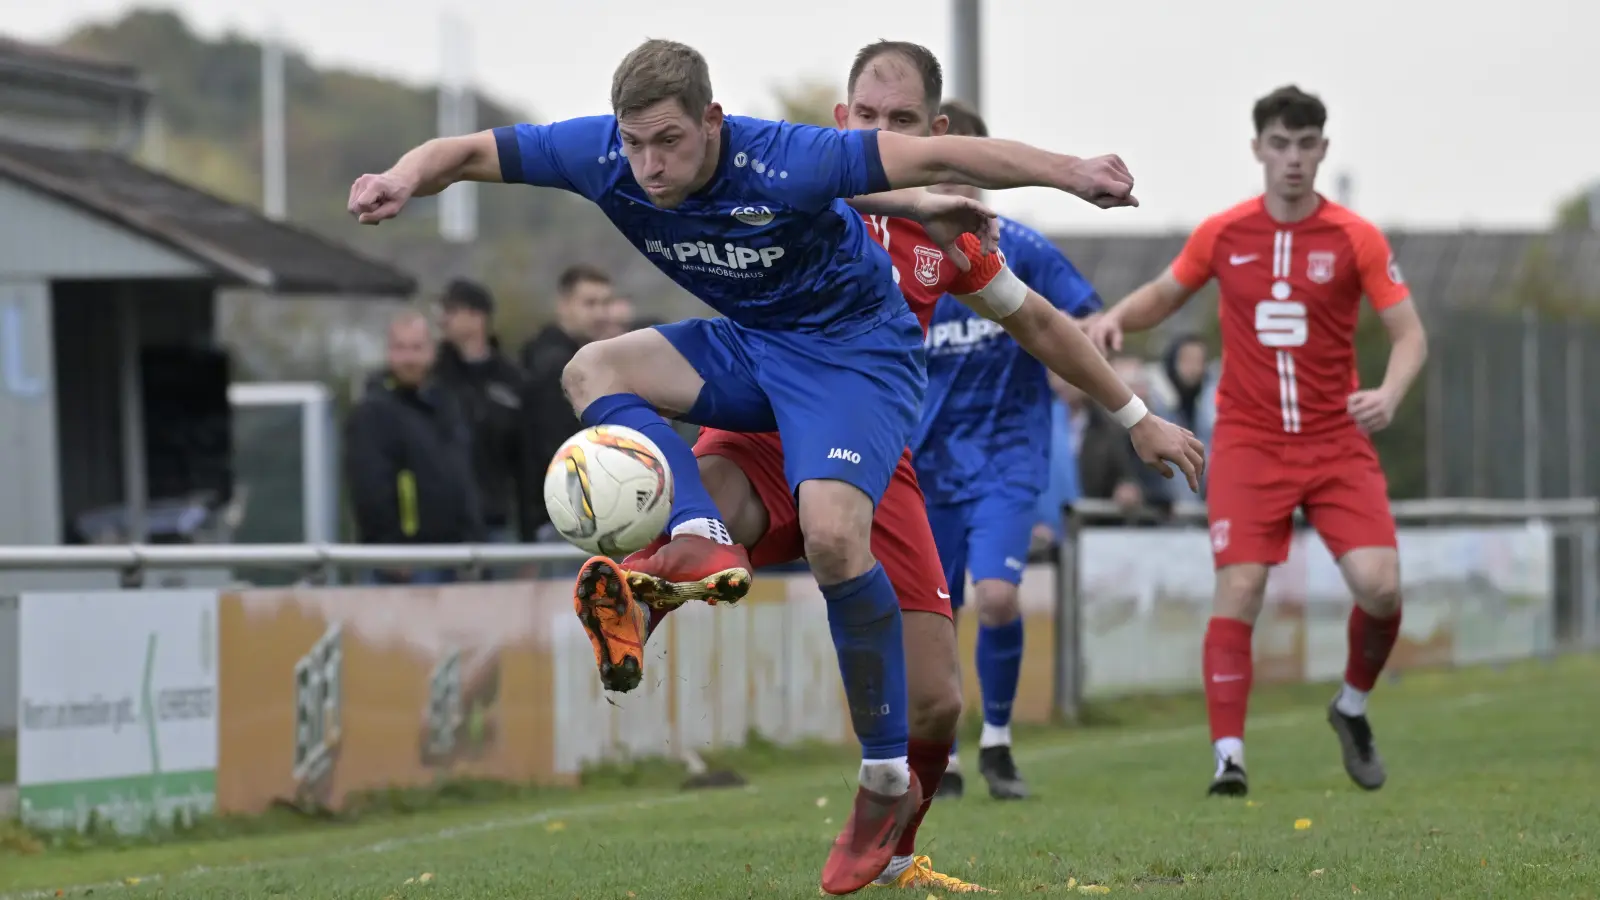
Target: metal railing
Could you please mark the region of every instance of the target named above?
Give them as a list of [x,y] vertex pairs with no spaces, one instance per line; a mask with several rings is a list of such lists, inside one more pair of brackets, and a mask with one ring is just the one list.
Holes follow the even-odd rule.
[[[1600,649],[1600,498],[1533,500],[1503,500],[1468,498],[1442,498],[1394,502],[1391,507],[1397,525],[1456,525],[1539,521],[1550,526],[1561,546],[1553,559],[1558,594],[1563,594],[1574,646],[1581,649]],[[1074,723],[1081,716],[1084,698],[1083,605],[1081,570],[1081,534],[1086,527],[1115,527],[1119,524],[1191,529],[1203,540],[1207,509],[1199,503],[1178,504],[1169,513],[1143,508],[1126,508],[1105,500],[1084,500],[1065,512],[1057,556],[1056,602],[1055,707],[1061,718]],[[1303,515],[1296,511],[1297,524],[1303,523]]]

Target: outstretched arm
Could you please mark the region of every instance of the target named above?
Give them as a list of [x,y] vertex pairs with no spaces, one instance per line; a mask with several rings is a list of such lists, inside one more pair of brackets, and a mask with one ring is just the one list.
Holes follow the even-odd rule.
[[965,184],[991,190],[1036,186],[1056,188],[1102,206],[1138,205],[1132,195],[1133,179],[1119,158],[1112,156],[1087,159],[1050,152],[1011,140],[957,136],[913,137],[891,132],[878,132],[877,145],[885,176],[891,188],[916,187],[947,183]]
[[1102,314],[1092,319],[1087,326],[1089,338],[1094,345],[1105,350],[1116,351],[1121,350],[1123,333],[1149,330],[1164,321],[1180,308],[1197,291],[1178,280],[1170,266],[1162,275],[1146,283]]
[[980,315],[998,322],[1022,348],[1056,374],[1084,391],[1126,428],[1141,459],[1168,478],[1173,473],[1163,460],[1181,468],[1192,490],[1198,492],[1204,468],[1204,447],[1192,434],[1150,413],[1072,319],[1023,284],[1008,268],[1003,268],[977,293],[957,297]]
[[434,138],[404,154],[386,173],[415,186],[411,196],[431,196],[458,182],[466,181],[499,183],[503,180],[496,140],[493,131],[484,131],[464,136]]

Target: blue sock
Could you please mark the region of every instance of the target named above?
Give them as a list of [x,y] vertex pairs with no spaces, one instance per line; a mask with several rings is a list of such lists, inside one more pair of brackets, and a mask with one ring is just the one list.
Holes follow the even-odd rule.
[[838,658],[854,729],[862,746],[863,760],[888,760],[907,757],[909,732],[907,713],[908,699],[902,621],[898,599],[880,563],[866,573],[843,583],[821,587],[827,606],[829,626]]
[[697,461],[692,449],[672,427],[651,405],[638,395],[619,393],[600,397],[587,406],[580,415],[585,426],[612,424],[634,429],[652,441],[665,456],[673,477],[674,495],[668,531],[685,521],[702,518],[721,521],[721,516],[700,479]]
[[976,654],[976,666],[983,704],[984,723],[998,727],[1009,726],[1020,674],[1024,640],[1023,622],[1020,618],[1009,624],[993,627],[980,624],[977,637]]

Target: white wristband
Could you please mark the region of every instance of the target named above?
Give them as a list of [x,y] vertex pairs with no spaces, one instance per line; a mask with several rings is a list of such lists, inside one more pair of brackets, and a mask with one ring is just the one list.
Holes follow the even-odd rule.
[[1008,266],[1003,265],[993,278],[975,296],[981,301],[983,317],[999,322],[1019,310],[1026,300],[1029,289]]
[[1141,421],[1148,413],[1147,407],[1139,397],[1136,395],[1131,397],[1127,404],[1112,414],[1116,421],[1126,429],[1130,429]]

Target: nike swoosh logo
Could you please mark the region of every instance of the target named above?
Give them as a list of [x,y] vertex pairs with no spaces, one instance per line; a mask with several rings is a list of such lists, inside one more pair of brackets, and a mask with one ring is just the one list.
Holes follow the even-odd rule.
[[1230,264],[1235,266],[1242,265],[1255,260],[1259,258],[1259,254],[1251,254],[1249,255],[1230,255],[1229,260]]
[[937,596],[941,599],[950,599],[950,595],[947,591],[943,590],[937,590]]
[[1228,675],[1214,674],[1211,678],[1212,682],[1216,683],[1237,681],[1242,680],[1246,676],[1240,675]]

